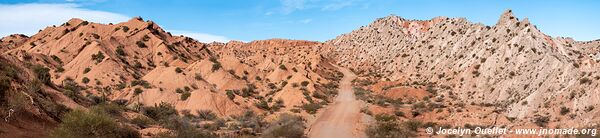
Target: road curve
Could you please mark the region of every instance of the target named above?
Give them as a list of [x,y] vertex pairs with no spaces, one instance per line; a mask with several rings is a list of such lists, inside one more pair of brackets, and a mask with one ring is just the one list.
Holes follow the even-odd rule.
[[360,122],[362,115],[360,112],[361,102],[356,99],[352,88],[351,81],[357,76],[346,68],[338,67],[339,69],[344,75],[340,82],[339,92],[333,103],[329,105],[321,115],[312,124],[308,133],[309,138],[353,138],[358,137],[362,138],[367,136],[363,132],[359,130],[361,124]]

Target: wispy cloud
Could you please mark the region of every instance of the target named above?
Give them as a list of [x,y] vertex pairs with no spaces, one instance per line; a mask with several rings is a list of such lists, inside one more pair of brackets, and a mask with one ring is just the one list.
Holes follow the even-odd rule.
[[[362,1],[364,0],[280,0],[280,7],[279,9],[280,13],[285,15],[298,11],[312,9],[319,9],[323,11],[334,11],[349,7],[358,5],[357,2]],[[273,14],[273,11],[269,11],[265,13],[265,15],[269,15]]]
[[328,11],[333,11],[341,9],[352,5],[354,1],[350,0],[346,0],[348,1],[340,1],[332,2],[323,6],[321,9],[321,10]]
[[171,30],[168,32],[170,32],[174,35],[181,35],[190,37],[195,39],[201,42],[207,43],[216,42],[227,42],[232,40],[224,36],[217,35],[204,33],[188,31],[178,30]]
[[57,25],[65,22],[72,18],[79,18],[93,22],[104,23],[110,23],[126,21],[130,18],[125,15],[109,12],[92,10],[81,8],[81,6],[77,4],[44,4],[32,3],[30,4],[18,4],[10,5],[0,4],[0,17],[2,20],[0,23],[0,36],[5,36],[10,34],[19,33],[30,35],[35,34],[38,30],[50,25]]
[[288,14],[293,12],[297,10],[301,10],[306,8],[307,0],[280,0],[282,7],[281,9],[284,14]]
[[312,22],[312,19],[302,19],[304,20],[300,20],[300,22],[306,24]]

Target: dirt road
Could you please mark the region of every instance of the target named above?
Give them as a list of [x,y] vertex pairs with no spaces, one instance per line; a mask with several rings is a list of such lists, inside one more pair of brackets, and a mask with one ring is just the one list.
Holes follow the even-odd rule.
[[330,104],[325,110],[316,120],[310,127],[308,134],[309,138],[340,138],[367,137],[363,132],[359,130],[361,124],[360,122],[362,115],[360,112],[361,102],[356,99],[352,87],[351,82],[356,76],[350,70],[343,68],[339,67],[344,76],[340,82],[339,92],[333,104]]

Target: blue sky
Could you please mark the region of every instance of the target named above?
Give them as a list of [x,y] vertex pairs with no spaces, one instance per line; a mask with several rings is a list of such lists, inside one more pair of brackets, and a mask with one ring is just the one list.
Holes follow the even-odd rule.
[[495,24],[502,12],[506,9],[512,9],[514,14],[521,19],[526,17],[541,30],[551,36],[559,36],[572,37],[578,40],[589,40],[600,39],[600,1],[594,0],[483,0],[370,0],[201,0],[195,1],[187,0],[57,0],[0,0],[0,19],[8,19],[0,22],[0,35],[6,35],[14,33],[24,33],[30,35],[47,26],[62,23],[73,17],[104,23],[125,21],[132,17],[139,16],[156,22],[166,30],[176,34],[184,34],[205,42],[210,41],[218,41],[239,40],[246,41],[275,38],[281,38],[323,41],[334,38],[338,35],[349,32],[361,26],[366,25],[378,18],[394,14],[407,19],[430,19],[437,16],[458,17],[464,17],[473,22],[479,22],[489,25]]

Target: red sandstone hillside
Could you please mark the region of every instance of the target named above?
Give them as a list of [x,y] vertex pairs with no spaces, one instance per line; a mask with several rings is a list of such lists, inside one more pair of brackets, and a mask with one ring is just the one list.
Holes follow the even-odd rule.
[[74,95],[89,97],[105,97],[112,101],[124,102],[125,106],[134,109],[145,106],[153,106],[164,102],[173,105],[179,112],[199,115],[201,111],[211,111],[219,117],[228,117],[243,114],[248,110],[261,114],[265,113],[269,118],[280,113],[296,113],[303,116],[309,116],[309,113],[303,112],[304,105],[313,104],[321,106],[331,102],[340,77],[337,69],[330,64],[331,60],[320,55],[321,50],[330,47],[318,42],[278,39],[254,41],[249,43],[236,42],[205,44],[184,36],[173,36],[151,21],[144,21],[140,18],[135,18],[126,22],[115,24],[98,24],[77,19],[73,19],[59,26],[46,27],[34,36],[11,35],[2,39],[2,55],[14,58],[28,64],[38,64],[50,68],[51,81],[64,87],[65,82],[73,82],[82,88],[81,92]]

